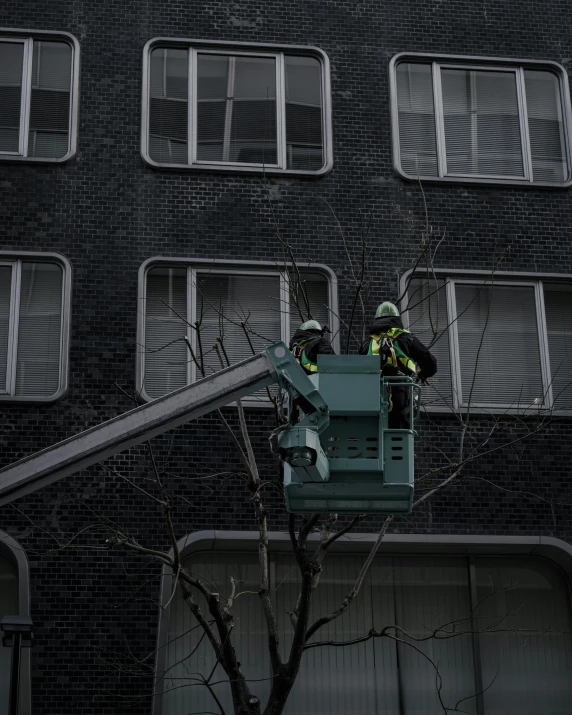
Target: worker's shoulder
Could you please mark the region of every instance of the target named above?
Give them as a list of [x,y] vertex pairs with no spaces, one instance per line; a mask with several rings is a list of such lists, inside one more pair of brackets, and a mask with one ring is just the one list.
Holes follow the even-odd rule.
[[320,351],[325,354],[335,354],[335,352],[333,348],[329,339],[325,337],[322,337],[319,346]]
[[420,346],[425,347],[423,343],[413,332],[409,331],[405,331],[398,336],[398,339],[407,342]]

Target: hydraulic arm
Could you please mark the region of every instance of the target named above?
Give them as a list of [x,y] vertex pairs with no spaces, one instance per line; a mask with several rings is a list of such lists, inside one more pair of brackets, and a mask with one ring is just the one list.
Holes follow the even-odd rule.
[[117,453],[150,439],[265,387],[277,382],[293,393],[299,395],[309,413],[316,412],[327,419],[327,407],[317,391],[283,343],[276,343],[262,353],[89,429],[21,460],[0,470],[0,505],[10,502],[42,487],[104,460]]
[[[291,512],[355,512],[406,513],[411,509],[413,490],[413,430],[388,429],[387,417],[389,408],[387,379],[380,379],[378,358],[373,356],[318,356],[318,374],[308,377],[283,342],[270,346],[262,353],[89,429],[0,470],[0,506],[104,460],[120,452],[275,383],[288,394],[288,421],[273,432],[271,442],[284,463],[284,486],[287,510]],[[389,379],[395,381],[412,396],[417,387],[406,377]],[[413,422],[413,402],[410,398],[410,421]]]

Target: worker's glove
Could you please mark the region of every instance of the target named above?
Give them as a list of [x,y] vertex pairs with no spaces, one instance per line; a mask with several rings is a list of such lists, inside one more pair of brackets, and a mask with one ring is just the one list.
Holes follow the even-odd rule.
[[421,370],[418,370],[416,377],[416,383],[421,383],[424,385],[428,386],[429,384],[428,380],[423,375]]

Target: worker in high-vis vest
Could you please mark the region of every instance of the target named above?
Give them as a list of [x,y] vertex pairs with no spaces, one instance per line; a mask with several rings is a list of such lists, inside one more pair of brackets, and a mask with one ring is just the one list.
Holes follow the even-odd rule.
[[[402,374],[423,381],[433,376],[437,370],[437,363],[435,358],[416,336],[404,328],[398,309],[393,303],[386,301],[378,306],[374,320],[368,330],[370,337],[361,345],[360,354],[379,355],[381,363],[381,373],[386,376]],[[390,411],[388,417],[388,425],[390,429],[406,429],[410,428],[409,417],[410,390],[404,386],[391,386]]]
[[322,328],[319,322],[315,320],[308,320],[301,324],[292,337],[289,347],[299,363],[307,374],[313,374],[318,371],[317,358],[318,354],[335,354],[329,340],[324,335],[328,331],[327,327]]

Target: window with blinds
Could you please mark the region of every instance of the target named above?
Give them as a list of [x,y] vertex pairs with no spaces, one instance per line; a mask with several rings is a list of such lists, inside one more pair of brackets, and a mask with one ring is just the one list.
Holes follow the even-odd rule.
[[167,393],[187,384],[188,365],[191,359],[186,347],[185,338],[188,329],[187,322],[187,272],[185,268],[158,267],[150,271],[147,276],[147,286],[145,306],[145,362],[146,368],[144,389],[149,396],[156,397]]
[[[18,590],[18,572],[13,562],[0,553],[0,620],[5,616],[12,616],[19,615]],[[9,702],[11,671],[11,664],[12,648],[8,647],[0,647],[0,712],[9,713]]]
[[407,178],[522,182],[561,185],[570,180],[570,167],[568,127],[570,119],[568,85],[565,70],[558,65],[516,64],[509,61],[470,63],[450,59],[411,57],[402,56],[395,59],[392,65],[392,79],[396,104],[393,114],[396,167]]
[[438,362],[438,371],[423,392],[426,407],[505,409],[523,411],[536,409],[572,410],[572,284],[541,280],[507,281],[504,276],[493,281],[487,279],[477,280],[451,275],[432,278],[415,277],[409,282],[407,293],[409,327],[431,350]]
[[[448,708],[490,715],[513,712],[529,715],[547,712],[564,715],[572,698],[572,683],[569,674],[572,663],[571,615],[566,582],[546,561],[512,557],[424,556],[377,556],[369,571],[358,598],[341,617],[323,627],[314,640],[344,642],[366,635],[370,629],[394,625],[400,627],[399,640],[377,638],[345,647],[324,646],[308,650],[284,713],[299,715],[314,713],[380,715],[438,715],[444,711],[436,691],[436,674],[431,662],[438,664],[442,681],[441,700]],[[191,569],[224,598],[230,591],[232,578],[240,595],[235,601],[233,639],[242,668],[254,692],[264,704],[271,688],[266,628],[258,594],[258,566],[255,554],[193,553]],[[200,682],[214,670],[217,658],[178,590],[171,602],[165,652],[165,669],[159,682],[163,691],[161,715],[210,712],[213,696]],[[294,633],[288,613],[294,609],[300,588],[298,567],[290,554],[276,554],[271,557],[271,587],[282,653],[286,654]],[[311,620],[334,611],[353,586],[366,556],[331,555],[325,561],[321,584],[314,597]],[[225,712],[233,711],[228,680],[219,665],[210,682]],[[452,622],[456,620],[455,637],[429,638],[430,634],[439,627],[452,631]]]
[[197,161],[225,163],[277,165],[276,58],[197,53],[197,104],[196,109],[197,131]]
[[452,405],[453,401],[451,377],[450,354],[446,285],[444,280],[414,279],[410,284],[408,293],[409,321],[409,328],[430,350],[437,360],[438,371],[423,388],[422,392],[424,405],[428,407],[436,405]]
[[546,327],[550,366],[551,391],[555,408],[568,409],[572,408],[572,284],[556,284],[544,283],[544,301],[546,320]]
[[[238,362],[264,350],[267,345],[283,340],[287,343],[298,325],[311,317],[326,325],[332,323],[330,308],[330,288],[327,276],[318,270],[305,268],[298,273],[291,270],[280,271],[260,268],[220,268],[211,270],[196,266],[178,266],[156,265],[147,270],[144,289],[144,319],[139,388],[146,397],[153,399],[220,370],[222,358],[224,366]],[[265,390],[248,398],[255,401],[268,399]]]
[[31,400],[55,399],[65,387],[65,343],[67,339],[64,326],[66,311],[66,284],[63,265],[53,262],[39,262],[22,259],[11,261],[0,260],[0,399]]
[[146,61],[147,74],[146,127],[143,139],[143,155],[156,165],[173,165],[283,172],[320,173],[328,164],[327,109],[328,98],[324,90],[328,72],[326,55],[313,49],[308,54],[272,49],[267,51],[249,49],[227,50],[209,45],[189,45],[184,42],[166,45],[151,42]]
[[69,157],[74,147],[74,140],[72,124],[73,113],[73,83],[77,50],[75,45],[65,39],[34,37],[0,37],[0,158],[48,160],[60,160]]

